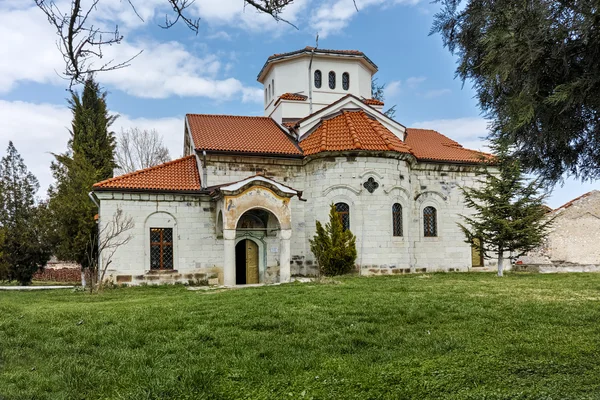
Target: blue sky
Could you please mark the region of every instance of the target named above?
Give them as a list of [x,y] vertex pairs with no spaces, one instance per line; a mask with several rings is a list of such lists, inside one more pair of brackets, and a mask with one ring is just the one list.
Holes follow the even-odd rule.
[[[320,35],[319,47],[333,49],[357,49],[366,53],[379,67],[378,81],[386,84],[386,105],[397,105],[396,119],[406,126],[436,129],[470,148],[485,149],[486,121],[481,117],[469,83],[464,85],[454,78],[455,59],[442,45],[438,35],[429,36],[432,19],[438,7],[427,0],[357,0],[358,13],[350,0],[297,0],[283,16],[298,26],[299,30],[243,7],[243,0],[197,0],[190,12],[201,19],[199,35],[195,35],[181,24],[165,31],[156,25],[165,19],[165,0],[136,0],[137,9],[144,21],[139,20],[124,0],[103,0],[94,17],[96,24],[110,26],[117,22],[125,39],[122,44],[105,49],[105,59],[123,60],[143,49],[143,53],[126,69],[99,74],[96,78],[108,92],[108,104],[112,112],[120,115],[113,127],[116,132],[135,126],[145,129],[157,129],[163,136],[174,159],[182,154],[183,116],[187,113],[262,115],[262,90],[255,77],[270,54],[295,50],[314,43],[316,32]],[[2,0],[0,4],[0,34],[4,41],[0,49],[0,145],[3,150],[11,139],[41,182],[41,196],[52,181],[49,169],[51,153],[65,151],[71,114],[66,107],[66,82],[57,75],[62,69],[62,60],[56,48],[54,31],[31,0]],[[568,179],[564,186],[555,188],[548,205],[554,207],[597,187],[596,183],[582,184]],[[66,0],[57,0],[59,6]]]

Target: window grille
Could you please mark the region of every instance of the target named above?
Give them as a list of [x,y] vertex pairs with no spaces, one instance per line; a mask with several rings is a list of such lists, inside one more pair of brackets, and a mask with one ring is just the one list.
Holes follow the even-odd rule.
[[334,71],[330,71],[329,74],[329,88],[331,89],[335,89],[336,87],[336,75]]
[[345,72],[342,76],[342,88],[345,90],[349,90],[350,80],[350,78],[349,73]]
[[321,88],[322,84],[322,74],[320,70],[316,70],[314,73],[314,84],[316,88]]
[[392,208],[393,224],[393,236],[397,236],[399,237],[403,236],[402,215],[402,207],[399,203],[395,203]]
[[437,212],[434,207],[428,206],[423,211],[424,233],[424,237],[437,237]]
[[350,229],[350,218],[349,213],[350,209],[348,204],[340,202],[341,203],[336,203],[335,206],[336,210],[340,217],[344,230],[346,230]]
[[150,268],[154,270],[158,270],[173,269],[173,228],[150,228]]

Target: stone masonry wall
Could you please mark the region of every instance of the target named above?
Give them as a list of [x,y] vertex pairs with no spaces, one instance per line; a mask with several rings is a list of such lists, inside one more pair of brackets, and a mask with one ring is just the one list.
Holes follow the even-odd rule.
[[[292,275],[315,275],[318,269],[310,249],[309,240],[316,232],[316,219],[326,223],[330,203],[345,202],[350,206],[350,228],[357,237],[358,263],[362,274],[392,274],[412,272],[466,270],[471,267],[471,251],[457,225],[461,215],[470,213],[463,205],[459,186],[475,184],[475,171],[470,167],[421,163],[412,163],[393,154],[378,157],[355,154],[348,154],[303,160],[287,160],[251,157],[213,156],[207,158],[206,165],[209,186],[238,181],[259,173],[303,192],[304,202],[296,198],[291,200],[292,221],[291,268]],[[101,199],[100,222],[108,221],[118,207],[134,218],[135,224],[130,242],[118,250],[107,273],[109,279],[119,283],[164,282],[208,280],[212,283],[222,283],[223,241],[216,226],[215,203],[208,197],[147,194],[124,194],[100,192],[97,196]],[[172,227],[176,236],[174,273],[149,271],[149,227]],[[277,237],[266,237],[258,247],[266,259],[265,281],[278,281],[278,251],[279,241]],[[423,237],[423,208],[433,205],[437,210],[438,237]],[[403,237],[393,237],[392,207],[395,202],[402,205]],[[370,178],[377,183],[377,188],[371,193],[363,186]]]

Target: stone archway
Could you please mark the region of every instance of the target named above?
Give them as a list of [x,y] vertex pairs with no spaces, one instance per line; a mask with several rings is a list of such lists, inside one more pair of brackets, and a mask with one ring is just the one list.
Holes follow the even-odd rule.
[[291,277],[290,259],[291,255],[290,244],[292,235],[290,201],[293,196],[302,196],[300,192],[261,176],[255,176],[240,182],[222,186],[218,190],[218,211],[222,212],[223,220],[224,262],[223,274],[225,286],[236,286],[236,238],[238,234],[238,223],[245,214],[254,210],[263,210],[273,215],[277,221],[279,228],[277,234],[279,241],[279,282],[289,282]]

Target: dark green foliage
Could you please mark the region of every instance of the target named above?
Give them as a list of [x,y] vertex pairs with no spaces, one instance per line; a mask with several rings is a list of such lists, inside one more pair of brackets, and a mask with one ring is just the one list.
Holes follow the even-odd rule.
[[456,0],[436,0],[443,8],[436,16],[432,31],[441,34],[445,46],[458,56],[457,77],[473,82],[482,110],[493,121],[491,139],[506,140],[515,147],[524,167],[534,169],[546,179],[553,181],[559,180],[564,174],[593,179],[600,177],[600,5],[597,0],[572,1]]
[[86,82],[81,98],[75,93],[69,103],[73,114],[71,136],[66,154],[55,155],[56,160],[51,167],[55,180],[55,185],[49,190],[50,206],[54,219],[55,243],[56,247],[55,254],[59,259],[77,262],[84,268],[90,267],[90,260],[96,257],[92,243],[96,234],[96,224],[93,217],[98,211],[88,195],[95,183],[113,176],[113,170],[116,166],[114,159],[115,145],[115,137],[109,128],[116,117],[108,114],[105,98],[107,93],[100,91],[98,84],[90,77]]
[[465,224],[459,224],[466,237],[466,242],[475,246],[485,258],[490,258],[490,251],[498,254],[498,275],[502,276],[504,252],[509,252],[515,257],[519,256],[541,244],[552,222],[546,215],[544,201],[548,194],[542,191],[542,185],[539,180],[526,181],[520,162],[516,159],[510,156],[507,145],[500,145],[495,148],[497,156],[495,160],[494,168],[485,170],[483,174],[484,178],[477,180],[478,186],[470,188],[466,187],[461,188],[465,200],[465,204],[474,211],[473,215],[463,217]]
[[9,143],[6,156],[1,159],[0,167],[0,279],[15,280],[24,285],[29,284],[35,272],[44,267],[51,255],[50,248],[48,241],[46,220],[47,209],[44,204],[36,206],[34,195],[39,188],[38,182],[33,174],[28,171],[26,165],[11,141]]
[[337,212],[334,204],[330,206],[329,222],[323,227],[320,221],[316,221],[316,235],[310,240],[311,250],[315,256],[318,263],[321,273],[327,276],[332,276],[344,274],[351,272],[355,266],[357,254],[355,241],[357,240],[350,230],[344,230],[340,216]]
[[485,400],[593,400],[600,394],[600,372],[598,335],[600,274],[508,274],[502,281],[487,273],[445,273],[361,278],[338,277],[339,284],[293,284],[221,291],[189,291],[183,286],[124,288],[107,290],[96,296],[68,290],[35,292],[0,292],[0,397],[8,400],[101,399],[278,399]]
[[[377,78],[372,79],[371,88],[372,93],[371,98],[384,102],[385,102],[384,91],[386,84],[379,85],[377,82]],[[396,112],[396,105],[394,105],[383,112],[388,118],[394,119]]]

